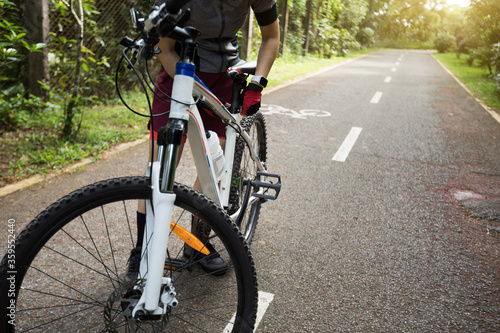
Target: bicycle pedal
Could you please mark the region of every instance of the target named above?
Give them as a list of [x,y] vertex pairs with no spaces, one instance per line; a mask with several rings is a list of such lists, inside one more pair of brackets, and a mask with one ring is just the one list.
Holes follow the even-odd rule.
[[188,267],[189,262],[188,260],[178,259],[168,259],[165,261],[164,268],[164,269],[169,270],[176,271],[180,271],[183,269]]
[[[257,172],[256,179],[252,183],[255,189],[260,190],[253,193],[252,196],[266,200],[276,200],[279,194],[281,187],[281,179],[280,175],[276,174],[271,174],[263,172]],[[258,180],[263,177],[266,177],[266,181]],[[266,189],[259,194],[261,188]],[[273,182],[273,180],[277,182]]]

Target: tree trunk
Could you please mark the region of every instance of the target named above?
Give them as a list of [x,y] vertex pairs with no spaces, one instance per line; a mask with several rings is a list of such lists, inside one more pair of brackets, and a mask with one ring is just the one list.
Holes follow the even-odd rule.
[[[28,44],[45,43],[47,46],[50,38],[49,13],[48,0],[26,0],[25,25],[27,33],[27,40]],[[46,47],[40,52],[30,52],[28,56],[28,65],[29,63],[27,86],[28,92],[45,100],[48,98],[48,91],[38,82],[42,82],[45,84],[49,84],[49,76],[48,47]]]
[[309,31],[311,19],[312,14],[313,0],[308,0],[307,3],[307,12],[304,32],[305,38],[304,51],[304,55],[308,54],[310,39],[310,31]]
[[[315,8],[315,14],[314,19],[317,20],[320,18],[321,18],[321,11],[323,4],[324,0],[319,0]],[[312,38],[314,39],[318,38],[318,24],[313,24],[312,31]],[[328,0],[327,0],[327,2],[328,4]]]
[[253,12],[251,9],[245,23],[241,30],[242,33],[240,49],[240,58],[244,60],[248,60],[250,58],[251,54],[252,37],[253,19]]
[[67,105],[64,126],[62,133],[62,138],[69,138],[73,135],[74,127],[73,120],[75,113],[74,109],[76,102],[79,97],[79,94],[81,79],[82,55],[84,34],[84,15],[82,3],[82,0],[77,0],[78,8],[78,14],[76,13],[72,0],[70,4],[66,4],[72,13],[74,17],[77,24],[77,47],[76,54],[77,58],[75,71],[74,78],[74,84],[71,97]]
[[282,27],[281,42],[281,52],[280,52],[282,56],[283,57],[286,51],[286,43],[288,35],[288,28],[289,14],[289,10],[288,1],[286,0],[284,2],[283,16],[282,14],[283,19],[281,22]]

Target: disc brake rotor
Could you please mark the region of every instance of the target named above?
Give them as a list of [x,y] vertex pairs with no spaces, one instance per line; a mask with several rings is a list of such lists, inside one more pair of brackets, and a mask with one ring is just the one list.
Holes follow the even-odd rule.
[[[132,311],[139,300],[141,296],[141,288],[135,288],[138,287],[142,287],[143,281],[144,280],[138,279],[123,283],[111,293],[106,302],[103,313],[104,321],[106,332],[113,333],[117,333],[117,326],[123,326],[123,320],[127,321],[129,327],[134,331],[138,330],[150,332],[160,332],[164,330],[168,322],[168,314],[160,316],[160,320],[147,320],[139,321],[133,318],[132,317]],[[115,307],[116,302],[120,302],[120,307]],[[116,315],[119,310],[120,315]]]

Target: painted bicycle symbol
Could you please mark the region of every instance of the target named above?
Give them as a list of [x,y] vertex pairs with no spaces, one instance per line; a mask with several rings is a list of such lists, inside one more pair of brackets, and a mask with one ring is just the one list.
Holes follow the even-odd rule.
[[267,115],[282,115],[289,116],[293,118],[303,119],[307,119],[307,117],[330,117],[331,113],[326,111],[320,110],[309,109],[305,109],[297,111],[277,105],[263,104],[260,109],[262,114]]

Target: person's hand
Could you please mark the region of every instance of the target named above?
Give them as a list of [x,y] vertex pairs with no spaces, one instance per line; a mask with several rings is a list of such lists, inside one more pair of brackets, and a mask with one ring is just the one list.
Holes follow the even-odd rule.
[[247,87],[244,90],[242,94],[243,103],[242,104],[242,110],[241,114],[244,116],[250,116],[254,114],[259,110],[261,103],[262,87],[254,83],[249,83]]

